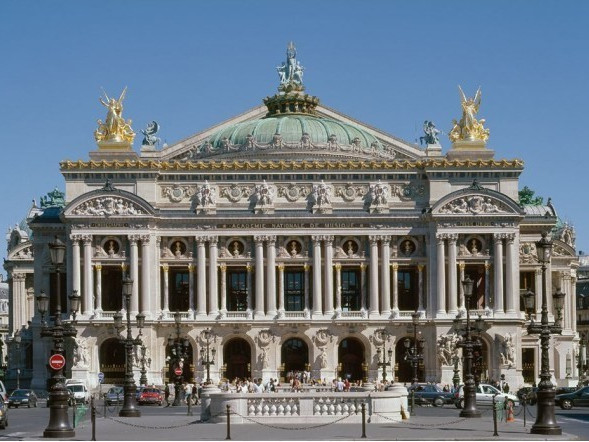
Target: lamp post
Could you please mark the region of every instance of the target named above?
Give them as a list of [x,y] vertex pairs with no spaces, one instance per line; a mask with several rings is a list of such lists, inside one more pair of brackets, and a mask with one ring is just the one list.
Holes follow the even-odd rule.
[[422,338],[418,339],[417,336],[417,327],[419,323],[419,318],[420,314],[417,312],[412,313],[413,337],[413,346],[411,346],[411,341],[407,337],[404,341],[405,353],[405,358],[408,363],[410,363],[413,369],[413,375],[412,384],[416,384],[419,382],[418,375],[418,369],[419,363],[423,361],[423,356],[422,352],[425,344],[425,342]]
[[144,385],[143,386],[147,385],[146,366],[146,348],[144,344],[141,344],[140,349],[139,347],[140,353],[140,359],[141,369],[140,374],[141,372],[140,381],[140,385]]
[[[473,353],[475,349],[481,348],[481,344],[478,340],[473,338],[470,320],[470,301],[473,291],[474,281],[467,275],[462,282],[465,299],[467,316],[466,321],[466,326],[461,341],[456,345],[463,349],[463,366],[464,388],[464,403],[462,411],[460,413],[460,417],[471,418],[479,418],[481,415],[476,406],[476,386],[473,371]],[[461,322],[458,318],[457,322]]]
[[454,374],[452,379],[454,390],[455,392],[456,390],[457,392],[460,381],[459,368],[460,357],[456,354],[455,354],[452,359],[453,359],[453,372]]
[[20,390],[20,358],[21,360],[20,353],[20,345],[22,337],[21,338],[20,333],[17,332],[14,337],[14,341],[16,345],[16,370],[17,378],[16,376],[17,384],[16,388]]
[[551,258],[552,241],[547,238],[547,234],[543,232],[541,240],[536,243],[537,252],[542,271],[542,296],[541,319],[540,325],[534,322],[533,314],[535,294],[530,291],[527,292],[524,299],[526,310],[529,314],[530,322],[526,328],[529,335],[539,335],[541,347],[541,370],[537,393],[537,414],[536,421],[529,432],[533,434],[558,435],[562,434],[562,428],[556,423],[555,412],[555,390],[551,380],[549,357],[550,334],[562,334],[561,320],[565,294],[558,289],[553,295],[553,300],[557,315],[554,324],[548,324],[548,313],[546,287],[546,270]]
[[174,313],[174,318],[176,329],[176,338],[170,337],[168,339],[168,347],[171,355],[170,362],[175,381],[174,385],[175,393],[175,397],[172,406],[179,406],[181,403],[181,386],[183,382],[183,365],[185,360],[188,356],[188,350],[189,342],[187,338],[181,338],[181,315],[178,311]]
[[[378,361],[377,365],[379,368],[382,367],[383,373],[383,382],[386,382],[386,367],[391,366],[392,364],[392,353],[393,353],[392,349],[389,349],[385,354],[385,344],[383,344],[383,348],[377,348],[377,357]],[[383,357],[383,359],[381,359],[381,354]],[[388,355],[388,362],[387,359],[387,353]]]
[[130,304],[134,281],[127,275],[123,280],[123,297],[125,305],[126,315],[126,337],[119,335],[124,327],[122,322],[123,316],[120,311],[113,316],[114,324],[120,342],[124,344],[126,352],[125,365],[124,396],[123,406],[119,413],[119,417],[140,417],[141,413],[137,407],[136,400],[136,387],[133,372],[133,353],[134,347],[142,344],[141,337],[141,329],[144,327],[145,315],[141,314],[136,315],[137,326],[139,329],[139,337],[133,338],[131,329]]
[[[73,320],[71,324],[64,324],[61,317],[61,296],[60,271],[63,264],[65,253],[65,244],[56,237],[54,242],[49,244],[51,261],[56,270],[56,285],[54,321],[53,326],[49,326],[45,321],[45,316],[49,308],[49,297],[42,290],[36,298],[38,310],[41,316],[41,336],[53,338],[52,355],[59,355],[64,356],[64,337],[76,337],[75,320],[76,314],[80,306],[80,297],[76,290],[69,296],[70,302],[70,309],[73,315]],[[59,369],[52,368],[51,384],[49,388],[49,397],[48,401],[50,408],[49,424],[44,431],[43,436],[47,438],[57,438],[61,439],[75,437],[75,432],[69,422],[68,413],[68,403],[69,393],[65,386],[64,365]]]
[[201,348],[200,352],[202,364],[204,366],[206,366],[206,375],[207,373],[206,383],[209,384],[211,383],[210,374],[210,366],[215,364],[214,357],[215,359],[216,349],[210,349],[211,332],[208,328],[204,332],[204,336],[206,343],[206,347]]
[[587,336],[582,334],[579,345],[578,364],[579,382],[579,386],[583,385],[585,380],[585,373],[588,367],[587,352]]

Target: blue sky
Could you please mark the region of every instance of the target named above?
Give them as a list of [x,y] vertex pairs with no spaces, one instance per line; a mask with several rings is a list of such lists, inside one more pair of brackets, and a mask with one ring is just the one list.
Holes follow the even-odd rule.
[[[486,119],[491,132],[488,146],[496,151],[496,158],[522,158],[526,166],[519,182],[534,189],[539,196],[551,197],[561,217],[576,225],[578,249],[589,252],[588,206],[584,202],[587,167],[588,75],[588,34],[589,2],[575,1],[303,1],[157,1],[153,0],[91,1],[27,1],[5,0],[0,3],[0,124],[3,166],[1,178],[4,211],[0,211],[0,224],[5,230],[23,218],[32,202],[55,187],[65,188],[58,166],[60,159],[88,159],[88,152],[96,148],[93,137],[97,119],[106,115],[98,100],[102,87],[113,96],[128,86],[124,117],[132,119],[136,133],[153,119],[162,125],[158,135],[170,144],[260,104],[263,98],[276,92],[278,79],[275,68],[283,60],[287,43],[293,39],[305,72],[306,92],[318,96],[323,104],[413,143],[421,134],[421,123],[428,118],[447,133],[452,119],[461,116],[457,84],[471,96],[480,84],[484,96],[479,115]],[[446,136],[442,140],[445,152],[450,146]]]

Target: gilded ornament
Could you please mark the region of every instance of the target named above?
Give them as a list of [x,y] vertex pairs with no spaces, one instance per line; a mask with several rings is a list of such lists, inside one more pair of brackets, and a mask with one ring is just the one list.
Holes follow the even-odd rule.
[[107,108],[107,114],[105,122],[98,120],[98,128],[95,130],[94,135],[97,142],[132,143],[134,139],[135,135],[131,127],[132,121],[130,120],[125,121],[122,115],[123,107],[122,103],[126,93],[127,88],[125,87],[118,100],[114,98],[109,98],[107,94],[103,90],[106,101],[100,97],[99,102]]
[[474,98],[467,98],[459,85],[459,88],[461,100],[462,114],[460,121],[453,120],[453,127],[448,136],[452,142],[463,141],[481,141],[486,142],[489,136],[489,129],[484,128],[485,119],[476,120],[476,116],[479,110],[481,99],[481,92],[480,87],[477,91]]

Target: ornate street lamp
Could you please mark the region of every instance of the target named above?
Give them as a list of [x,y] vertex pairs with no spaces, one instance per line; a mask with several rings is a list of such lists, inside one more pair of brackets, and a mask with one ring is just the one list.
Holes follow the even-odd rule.
[[200,352],[202,364],[204,366],[206,366],[206,370],[207,376],[206,383],[209,384],[211,383],[210,374],[210,366],[215,364],[214,357],[215,359],[216,349],[210,349],[211,334],[209,328],[204,331],[205,342],[206,341],[206,348],[201,348]]
[[419,382],[418,375],[418,366],[423,360],[423,356],[422,352],[425,344],[425,342],[422,338],[418,339],[417,336],[417,328],[419,321],[420,313],[415,311],[412,315],[413,335],[413,345],[411,348],[411,341],[407,337],[404,341],[405,353],[405,360],[412,365],[413,375],[412,384],[416,384]]
[[[553,303],[557,314],[554,324],[549,324],[548,319],[546,271],[551,258],[552,241],[547,238],[547,234],[543,232],[541,240],[536,243],[538,259],[541,264],[542,274],[542,296],[541,319],[539,324],[533,321],[531,308],[528,312],[531,320],[527,327],[528,335],[539,335],[541,346],[541,370],[537,393],[537,414],[536,421],[530,430],[531,434],[561,435],[562,431],[561,427],[557,424],[555,416],[555,390],[551,380],[549,357],[550,334],[562,334],[561,322],[562,318],[562,310],[565,294],[558,289],[553,295]],[[533,293],[529,292],[525,296],[525,308],[532,307]]]
[[[64,356],[64,337],[76,337],[75,320],[76,314],[80,306],[80,298],[76,290],[69,296],[70,302],[70,309],[73,314],[73,322],[65,325],[62,320],[61,305],[61,283],[60,271],[63,264],[65,253],[65,244],[56,237],[54,242],[49,244],[51,261],[56,270],[56,300],[53,326],[48,326],[45,320],[45,315],[49,309],[49,297],[42,291],[36,297],[37,307],[41,317],[41,336],[53,338],[52,355],[59,355]],[[69,422],[68,412],[68,403],[69,393],[65,386],[64,365],[60,369],[52,369],[52,376],[50,382],[48,403],[50,407],[49,423],[42,436],[49,438],[57,438],[61,439],[75,437],[75,432]]]
[[454,391],[457,391],[460,383],[459,367],[460,357],[456,354],[455,353],[452,359],[453,365],[453,376],[452,380],[454,389]]
[[187,338],[181,338],[181,315],[178,311],[174,313],[174,318],[176,329],[176,338],[170,337],[169,336],[167,344],[169,349],[170,357],[170,367],[175,379],[174,387],[175,389],[175,397],[172,406],[178,406],[181,404],[180,400],[181,392],[181,386],[183,382],[183,371],[184,361],[187,359],[188,355],[189,342]]
[[20,389],[20,358],[21,360],[20,353],[20,346],[22,338],[18,332],[17,332],[14,337],[14,341],[16,346],[16,356],[17,360],[16,365],[17,379],[17,389]]
[[123,293],[124,305],[126,312],[126,338],[120,335],[123,328],[123,316],[120,311],[115,314],[113,318],[119,341],[123,343],[126,351],[125,366],[124,395],[124,401],[123,406],[119,413],[119,417],[140,417],[141,415],[136,403],[136,387],[133,372],[133,353],[134,347],[142,345],[141,337],[141,329],[144,327],[145,315],[141,314],[136,315],[137,326],[139,329],[139,337],[133,338],[131,329],[130,304],[133,288],[133,280],[127,275],[123,280]]
[[140,355],[141,372],[140,381],[140,385],[144,385],[143,386],[147,385],[146,366],[146,348],[144,344],[141,344],[140,349],[139,347]]
[[[481,417],[481,413],[477,410],[476,403],[476,386],[473,371],[473,351],[482,348],[480,341],[472,336],[472,331],[470,320],[470,299],[473,292],[474,282],[467,274],[466,279],[462,281],[465,300],[467,317],[466,320],[466,326],[461,341],[456,345],[463,349],[464,404],[459,417],[472,418],[477,418]],[[459,323],[460,319],[455,322]]]
[[[385,355],[385,344],[383,344],[383,348],[377,348],[377,357],[378,361],[377,365],[380,369],[382,366],[383,374],[383,382],[386,382],[386,367],[391,366],[392,364],[392,356],[393,352],[391,348],[387,351]],[[387,359],[387,353],[388,355],[388,362]],[[382,354],[382,359],[381,357]]]

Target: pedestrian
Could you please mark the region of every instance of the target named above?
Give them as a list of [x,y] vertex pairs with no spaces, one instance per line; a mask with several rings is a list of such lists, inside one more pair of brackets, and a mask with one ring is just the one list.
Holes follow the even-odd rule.
[[197,387],[195,383],[192,387],[192,393],[191,391],[192,397],[192,399],[195,405],[198,405],[199,403],[197,392]]
[[168,383],[166,383],[165,386],[164,393],[166,405],[166,407],[169,407],[170,405],[169,401],[170,393],[170,388]]
[[506,381],[503,386],[503,392],[505,393],[509,393],[509,389],[510,389],[508,384]]
[[184,390],[185,394],[185,401],[188,406],[190,399],[191,401],[192,388],[193,387],[189,384],[185,384]]

